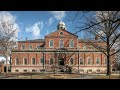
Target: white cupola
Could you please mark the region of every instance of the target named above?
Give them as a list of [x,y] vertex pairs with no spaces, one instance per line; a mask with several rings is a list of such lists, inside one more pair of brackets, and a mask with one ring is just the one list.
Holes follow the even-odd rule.
[[57,29],[60,30],[58,29],[66,30],[66,28],[65,23],[61,21],[61,22],[58,23]]

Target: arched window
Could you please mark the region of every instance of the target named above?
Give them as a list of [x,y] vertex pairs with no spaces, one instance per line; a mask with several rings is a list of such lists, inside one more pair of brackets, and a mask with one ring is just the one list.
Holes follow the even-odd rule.
[[50,40],[49,43],[49,47],[52,48],[54,44],[52,43],[54,43],[53,40]]
[[35,59],[36,58],[32,58],[32,65],[35,65],[36,64]]
[[69,45],[70,48],[74,47],[74,41],[72,40],[70,40]]
[[50,65],[53,65],[53,58],[50,58]]
[[63,40],[60,40],[59,43],[59,47],[62,48],[64,47],[64,43]]
[[24,65],[27,65],[27,58],[24,58]]
[[92,58],[88,58],[88,65],[92,65]]
[[71,58],[70,61],[70,65],[73,65],[74,63],[73,58]]
[[20,63],[20,62],[19,58],[16,58],[16,65],[19,65]]
[[84,63],[83,58],[80,58],[80,62],[79,60],[80,65],[83,65]]

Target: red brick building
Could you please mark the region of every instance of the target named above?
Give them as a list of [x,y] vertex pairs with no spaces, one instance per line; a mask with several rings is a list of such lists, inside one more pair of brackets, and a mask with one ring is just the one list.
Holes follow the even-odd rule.
[[[92,72],[96,72],[100,71],[101,72],[105,72],[106,70],[107,61],[106,60],[106,56],[101,52],[97,50],[92,46],[86,44],[87,41],[78,39],[78,36],[74,35],[76,34],[73,34],[67,30],[66,29],[65,24],[62,22],[60,22],[57,27],[58,30],[49,34],[45,36],[45,39],[38,39],[32,40],[18,41],[18,48],[12,51],[12,72],[40,72],[41,69],[45,69],[49,68],[54,65],[60,66],[64,66],[63,67],[67,65],[72,67],[73,69],[77,71],[78,70],[81,72],[86,72],[90,73]],[[99,42],[100,45],[105,45],[103,42]],[[94,42],[96,43],[97,41],[95,40]]]

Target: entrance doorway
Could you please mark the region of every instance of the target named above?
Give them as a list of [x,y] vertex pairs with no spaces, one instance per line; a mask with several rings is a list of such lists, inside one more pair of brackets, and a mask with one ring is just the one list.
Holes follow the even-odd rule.
[[59,65],[63,66],[64,64],[64,59],[59,59]]

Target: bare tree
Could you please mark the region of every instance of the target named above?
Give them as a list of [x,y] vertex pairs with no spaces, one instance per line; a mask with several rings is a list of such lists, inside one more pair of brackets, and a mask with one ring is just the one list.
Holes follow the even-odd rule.
[[2,50],[4,53],[4,55],[6,59],[6,75],[8,72],[8,56],[10,55],[10,51],[13,49],[16,44],[16,34],[18,30],[18,29],[15,24],[14,22],[8,21],[1,19],[0,22],[0,45],[2,49]]
[[[79,32],[83,31],[84,32],[88,33],[87,39],[88,39],[89,44],[93,45],[94,47],[105,54],[107,58],[107,74],[105,75],[109,76],[111,73],[111,68],[110,70],[111,64],[112,63],[110,59],[120,51],[120,42],[118,42],[120,38],[120,12],[118,11],[95,11],[97,12],[93,11],[95,12],[83,12],[84,14],[84,19],[83,21],[85,22],[80,22],[83,24],[81,25],[76,26],[77,31],[76,34]],[[97,40],[96,44],[95,42],[91,42],[91,39],[94,39],[95,35]],[[99,44],[99,42],[104,42],[104,45]]]

